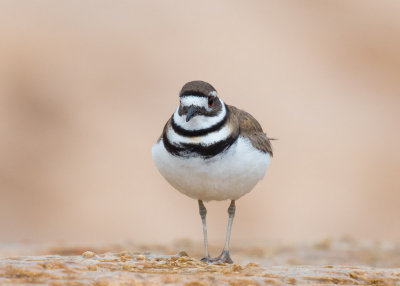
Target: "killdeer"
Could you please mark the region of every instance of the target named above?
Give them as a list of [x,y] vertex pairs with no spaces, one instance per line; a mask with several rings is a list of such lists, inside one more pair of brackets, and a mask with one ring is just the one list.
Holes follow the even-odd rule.
[[[193,81],[185,84],[180,92],[180,104],[166,124],[160,137],[152,149],[152,153],[155,164],[159,171],[172,186],[182,193],[194,199],[198,200],[199,210],[203,226],[204,244],[204,256],[203,261],[233,263],[229,250],[229,244],[232,224],[235,213],[235,201],[252,190],[255,185],[263,178],[272,156],[272,148],[268,138],[255,118],[248,113],[233,106],[228,105],[219,97],[214,87],[205,81]],[[211,258],[208,251],[206,217],[207,211],[203,201],[213,201],[232,200],[228,209],[229,215],[225,246],[221,254],[215,258]]]

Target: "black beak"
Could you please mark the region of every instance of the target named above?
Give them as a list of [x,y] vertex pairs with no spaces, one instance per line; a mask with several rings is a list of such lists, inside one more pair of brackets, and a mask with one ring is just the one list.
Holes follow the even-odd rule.
[[197,113],[197,110],[195,106],[191,105],[188,110],[187,113],[186,118],[186,122],[190,121],[190,119],[194,117]]

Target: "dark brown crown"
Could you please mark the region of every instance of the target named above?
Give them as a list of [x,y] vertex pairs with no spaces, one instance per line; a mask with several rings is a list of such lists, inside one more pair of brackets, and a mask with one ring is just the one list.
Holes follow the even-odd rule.
[[202,81],[193,81],[186,83],[182,88],[180,92],[180,96],[190,95],[205,96],[209,96],[211,92],[216,92],[215,88],[210,84],[206,82]]

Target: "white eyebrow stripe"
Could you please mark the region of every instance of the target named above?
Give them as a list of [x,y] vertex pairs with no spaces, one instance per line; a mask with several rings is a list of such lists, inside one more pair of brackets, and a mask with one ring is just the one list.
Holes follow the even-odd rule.
[[208,94],[211,96],[217,97],[215,96],[217,96],[217,92],[216,91],[212,91]]

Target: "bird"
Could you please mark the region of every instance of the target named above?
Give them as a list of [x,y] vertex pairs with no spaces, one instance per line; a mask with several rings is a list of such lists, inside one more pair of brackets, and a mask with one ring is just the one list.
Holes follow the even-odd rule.
[[[152,156],[156,167],[167,182],[180,192],[189,197],[198,201],[199,211],[203,228],[204,256],[201,261],[212,263],[216,262],[227,263],[233,263],[230,253],[230,240],[232,225],[236,210],[236,201],[241,197],[252,190],[257,183],[263,178],[270,163],[273,153],[270,140],[256,119],[248,113],[231,105],[227,105],[219,96],[215,88],[208,82],[197,80],[185,83],[179,94],[179,105],[165,125],[161,135],[152,149]],[[213,258],[209,255],[206,220],[207,210],[203,202],[230,200],[225,245],[220,255]]]

